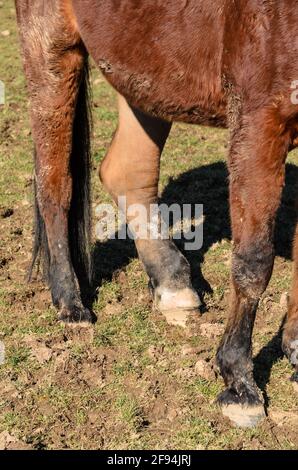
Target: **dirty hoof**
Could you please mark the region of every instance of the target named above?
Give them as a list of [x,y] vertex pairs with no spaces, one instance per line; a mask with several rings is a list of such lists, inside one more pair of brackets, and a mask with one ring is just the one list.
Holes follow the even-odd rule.
[[94,321],[94,314],[93,314],[86,308],[82,306],[74,306],[70,308],[68,307],[63,307],[58,316],[58,320],[63,322],[66,323],[83,323],[81,322],[89,323],[93,323]]
[[236,426],[242,428],[252,428],[257,426],[261,420],[265,418],[265,413],[263,405],[250,405],[232,404],[230,405],[225,405],[221,407],[223,415],[229,418],[232,423]]
[[168,324],[175,326],[179,326],[185,328],[186,328],[189,321],[193,319],[195,320],[198,317],[199,313],[198,309],[189,310],[179,309],[167,311],[164,311],[159,309],[165,318]]
[[165,317],[168,323],[172,325],[180,326],[186,328],[188,320],[199,315],[200,300],[196,292],[190,288],[187,288],[173,291],[169,289],[159,287],[154,292],[154,305]]
[[232,423],[237,427],[242,428],[251,428],[255,427],[266,417],[264,408],[263,404],[259,398],[245,402],[239,399],[238,395],[234,392],[230,390],[227,390],[221,394],[218,399],[218,403],[224,416],[229,418]]

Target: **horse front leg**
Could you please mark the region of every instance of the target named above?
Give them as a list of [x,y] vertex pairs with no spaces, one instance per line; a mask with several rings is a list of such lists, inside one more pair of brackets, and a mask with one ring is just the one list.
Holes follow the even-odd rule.
[[[80,285],[85,280],[77,278],[81,274],[83,278],[88,275],[80,263],[89,247],[80,245],[80,237],[84,238],[85,234],[81,235],[83,224],[78,228],[84,217],[83,213],[88,204],[86,193],[88,166],[87,160],[82,161],[85,152],[84,131],[86,125],[85,76],[86,54],[79,37],[58,4],[53,6],[51,2],[40,9],[36,4],[26,8],[19,4],[17,9],[22,41],[25,68],[28,84],[31,108],[32,133],[36,151],[35,162],[36,212],[37,216],[36,231],[36,250],[48,252],[48,267],[46,275],[50,286],[53,303],[60,309],[59,319],[67,322],[92,321],[92,314],[83,306],[80,293]],[[73,178],[73,173],[77,174],[77,182]],[[26,30],[30,24],[30,33]],[[74,264],[78,269],[75,273]],[[82,203],[85,197],[85,207]]]
[[282,188],[284,184],[284,164],[288,146],[288,136],[281,131],[282,127],[274,110],[270,115],[268,111],[245,118],[242,126],[234,135],[232,140],[229,167],[230,167],[230,195],[231,217],[234,246],[233,250],[231,284],[231,303],[229,320],[217,354],[217,361],[227,389],[220,395],[218,400],[224,414],[240,427],[249,427],[254,425],[265,416],[263,403],[253,377],[252,348],[252,333],[259,300],[266,288],[272,273],[274,258],[273,236],[276,211],[279,205]]
[[[109,151],[101,165],[100,172],[100,177],[104,185],[118,204],[120,196],[125,198],[128,223],[133,218],[130,209],[137,205],[144,209],[144,215],[137,218],[143,229],[154,223],[150,218],[150,208],[158,202],[158,188],[160,161],[160,157],[171,127],[169,123],[146,115],[131,108],[123,97],[119,96],[119,125]],[[155,305],[166,317],[169,323],[184,325],[190,311],[197,309],[199,305],[199,299],[191,284],[190,266],[185,258],[170,239],[155,239],[150,237],[150,232],[143,232],[142,236],[136,235],[135,241],[139,256],[149,276],[154,298]]]

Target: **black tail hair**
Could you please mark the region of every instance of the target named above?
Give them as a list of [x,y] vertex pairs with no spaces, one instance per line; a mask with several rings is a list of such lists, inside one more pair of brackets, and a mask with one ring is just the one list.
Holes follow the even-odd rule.
[[[78,94],[76,109],[73,127],[73,134],[72,151],[70,161],[70,167],[73,183],[72,197],[68,223],[69,227],[69,243],[71,258],[81,289],[87,289],[91,286],[92,282],[91,239],[91,196],[90,192],[91,152],[90,146],[91,130],[90,96],[89,89],[89,68],[87,58]],[[32,261],[29,273],[29,280],[31,279],[35,264],[42,262],[43,274],[45,280],[50,283],[50,255],[44,221],[41,215],[38,204],[36,190],[36,182],[34,177],[34,189],[35,207],[34,228],[35,230]]]

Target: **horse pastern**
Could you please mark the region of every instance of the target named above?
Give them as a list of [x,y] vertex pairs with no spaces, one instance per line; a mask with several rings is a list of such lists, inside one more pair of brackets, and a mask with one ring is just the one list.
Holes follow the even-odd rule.
[[254,387],[250,387],[250,390],[248,387],[243,389],[239,393],[233,388],[229,388],[220,394],[217,399],[217,403],[221,406],[225,406],[232,405],[236,404],[242,406],[257,406],[263,403],[258,392]]

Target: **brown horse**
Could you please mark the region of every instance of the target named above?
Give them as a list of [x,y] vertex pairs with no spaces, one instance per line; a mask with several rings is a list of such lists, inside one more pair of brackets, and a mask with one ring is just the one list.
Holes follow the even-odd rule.
[[[59,319],[69,322],[92,321],[91,312],[82,305],[81,292],[90,277],[90,225],[89,174],[90,166],[87,83],[88,75],[87,59],[90,54],[107,79],[119,93],[119,124],[109,151],[100,168],[100,178],[115,200],[120,196],[126,196],[128,206],[139,202],[146,208],[157,201],[160,157],[173,121],[222,126],[228,125],[232,133],[229,157],[231,218],[234,243],[231,282],[231,311],[227,327],[217,354],[217,360],[227,388],[218,398],[223,412],[240,426],[254,425],[265,415],[262,401],[253,378],[251,338],[258,303],[271,277],[274,259],[273,235],[275,219],[284,183],[286,155],[298,142],[298,108],[291,85],[298,79],[298,0],[91,0],[15,0],[25,67],[31,102],[32,131],[35,145],[36,235],[33,261],[41,253],[45,258],[46,272],[54,303],[60,310]],[[176,312],[181,319],[199,307],[199,299],[191,284],[190,266],[171,240],[136,239],[137,250],[149,276],[156,305],[167,315]],[[298,240],[294,248],[295,265],[293,285],[283,337],[283,350],[297,369],[292,378],[298,382]]]

